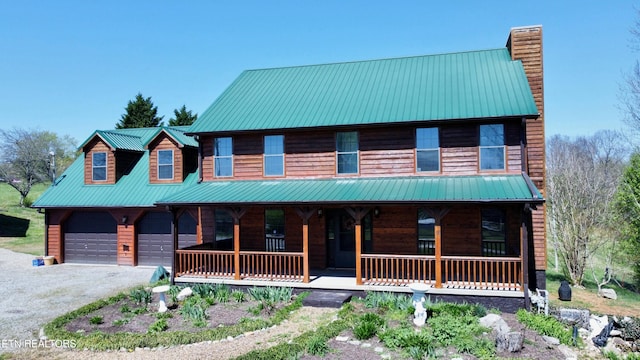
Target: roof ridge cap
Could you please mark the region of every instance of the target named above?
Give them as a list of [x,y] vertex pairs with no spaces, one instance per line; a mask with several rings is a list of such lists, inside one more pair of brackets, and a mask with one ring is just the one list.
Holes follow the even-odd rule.
[[348,64],[382,61],[400,60],[405,59],[429,57],[452,55],[461,54],[481,52],[486,52],[502,50],[507,50],[507,47],[495,47],[497,48],[478,49],[436,53],[419,55],[410,55],[394,57],[380,58],[359,60],[343,61],[302,65],[285,66],[281,66],[262,68],[247,69],[242,72],[250,72],[272,70],[303,68],[321,66],[326,66]]

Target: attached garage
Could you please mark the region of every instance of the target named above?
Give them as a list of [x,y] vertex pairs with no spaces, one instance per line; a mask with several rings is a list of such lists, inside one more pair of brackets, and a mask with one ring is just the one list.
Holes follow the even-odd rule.
[[[173,239],[172,230],[172,215],[168,212],[149,212],[143,216],[137,224],[138,254],[138,265],[165,266],[171,266],[172,262]],[[179,234],[179,240],[178,247],[182,248],[196,244],[196,222],[192,216],[187,213],[183,213],[178,222]]]
[[107,212],[74,212],[66,221],[64,233],[64,261],[68,263],[103,264],[117,264],[117,223],[113,216]]

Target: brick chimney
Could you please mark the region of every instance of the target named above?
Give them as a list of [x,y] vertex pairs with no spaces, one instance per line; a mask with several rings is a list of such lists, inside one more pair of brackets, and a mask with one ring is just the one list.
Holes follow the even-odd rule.
[[[545,174],[544,94],[543,69],[542,26],[512,27],[506,46],[511,55],[512,60],[521,60],[538,110],[540,116],[536,119],[526,119],[526,167],[528,174],[536,186],[544,196],[546,192],[545,187],[546,182]],[[546,267],[546,225],[545,206],[543,205],[532,211],[533,254],[529,254],[535,265],[535,287],[542,288],[546,287],[544,271]]]

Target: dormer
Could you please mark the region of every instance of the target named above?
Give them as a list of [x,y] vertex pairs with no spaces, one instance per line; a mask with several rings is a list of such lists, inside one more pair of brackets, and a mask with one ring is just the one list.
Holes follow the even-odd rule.
[[153,184],[174,183],[179,183],[183,182],[187,175],[197,170],[197,142],[191,137],[185,135],[184,132],[177,128],[167,127],[160,127],[157,131],[143,147],[149,151],[149,182]]
[[95,131],[81,146],[84,156],[84,184],[101,185],[114,184],[124,175],[128,174],[145,151],[142,145],[140,137],[113,131]]

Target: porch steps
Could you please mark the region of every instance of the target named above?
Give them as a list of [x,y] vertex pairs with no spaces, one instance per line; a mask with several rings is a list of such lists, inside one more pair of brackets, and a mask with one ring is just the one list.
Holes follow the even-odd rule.
[[350,301],[353,294],[349,292],[341,292],[329,291],[313,290],[303,301],[303,306],[322,307],[326,307],[337,308],[341,307],[344,303]]

